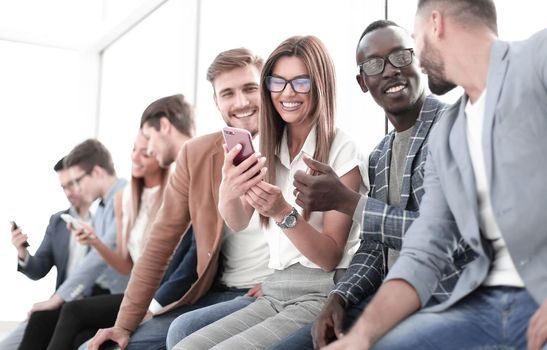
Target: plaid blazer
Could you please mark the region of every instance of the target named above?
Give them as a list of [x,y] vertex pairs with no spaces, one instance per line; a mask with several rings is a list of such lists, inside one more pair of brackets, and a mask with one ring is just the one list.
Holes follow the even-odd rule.
[[[385,257],[388,248],[401,251],[403,237],[409,226],[419,215],[420,202],[424,192],[423,184],[424,170],[427,154],[427,142],[431,129],[447,106],[432,96],[427,96],[414,128],[405,162],[405,166],[401,188],[400,209],[387,204],[392,147],[395,131],[388,133],[369,156],[369,170],[370,189],[362,216],[361,235],[362,241],[345,274],[332,292],[340,294],[350,303],[356,304],[366,297],[374,294],[381,284],[387,272]],[[475,258],[475,254],[461,239],[454,253],[454,264],[444,273],[442,281],[434,293],[432,302],[439,302],[448,299],[464,265]]]

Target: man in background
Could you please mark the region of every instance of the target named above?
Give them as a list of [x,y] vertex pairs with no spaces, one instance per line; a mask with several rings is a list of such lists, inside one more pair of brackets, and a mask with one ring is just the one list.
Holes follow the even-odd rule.
[[[114,212],[114,194],[125,186],[126,181],[117,177],[110,153],[102,143],[95,139],[88,139],[75,147],[65,158],[64,164],[70,175],[83,200],[90,203],[96,200],[100,200],[99,204],[93,219],[93,227],[88,226],[73,233],[81,239],[87,237],[93,239],[100,239],[111,249],[115,249],[117,231]],[[34,305],[19,349],[24,350],[36,350],[44,348],[48,345],[56,325],[63,304],[86,295],[95,295],[107,293],[123,293],[127,284],[128,277],[120,274],[106,264],[98,252],[92,249],[82,260],[75,270],[59,287],[52,297],[48,300]]]
[[[53,266],[57,268],[56,290],[74,271],[88,251],[86,247],[79,244],[66,228],[66,224],[61,218],[61,214],[67,213],[83,222],[92,222],[89,210],[90,203],[83,200],[63,163],[64,158],[55,163],[54,170],[58,176],[60,184],[70,204],[68,209],[57,213],[51,216],[43,239],[35,254],[31,255],[27,248],[27,235],[23,233],[22,228],[12,226],[12,243],[17,250],[18,264],[17,269],[28,277],[34,280],[40,279],[47,275]],[[27,322],[25,321],[19,324],[16,329],[3,339],[0,343],[0,350],[16,350],[23,337]]]
[[143,134],[148,141],[148,153],[156,157],[161,167],[167,167],[174,163],[175,160],[185,142],[192,138],[195,132],[195,119],[193,107],[188,103],[183,95],[178,94],[171,96],[161,98],[149,105],[143,113],[141,120],[141,130]]

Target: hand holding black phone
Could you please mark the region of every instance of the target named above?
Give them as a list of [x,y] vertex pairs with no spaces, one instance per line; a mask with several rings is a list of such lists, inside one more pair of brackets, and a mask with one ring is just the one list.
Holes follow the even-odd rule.
[[121,350],[121,347],[115,342],[111,340],[108,340],[99,346],[99,350]]
[[[11,221],[11,231],[13,231],[19,228],[19,226],[14,222],[16,221]],[[24,241],[22,245],[25,248],[27,248],[31,245],[26,241]]]

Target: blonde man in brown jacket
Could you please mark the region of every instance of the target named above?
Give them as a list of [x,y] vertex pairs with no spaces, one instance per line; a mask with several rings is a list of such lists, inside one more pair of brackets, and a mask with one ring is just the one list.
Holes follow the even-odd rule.
[[[271,272],[267,267],[269,257],[265,238],[258,227],[258,217],[255,228],[244,234],[234,234],[227,228],[217,209],[219,188],[222,177],[221,171],[224,159],[222,134],[218,132],[187,141],[176,158],[176,169],[169,180],[162,204],[151,230],[149,241],[140,259],[134,268],[114,327],[99,331],[89,344],[87,349],[94,350],[108,340],[114,340],[122,349],[160,349],[164,347],[169,323],[179,315],[192,310],[245,295],[241,300],[242,307],[253,301],[260,293],[260,282]],[[259,82],[263,61],[246,49],[235,49],[219,53],[209,68],[207,77],[213,86],[215,103],[227,125],[248,129],[253,136],[257,134],[260,99]],[[198,279],[181,299],[165,307],[151,319],[139,325],[144,318],[155,291],[159,285],[169,260],[179,241],[191,224],[194,233],[197,249],[197,269]],[[261,180],[264,172],[240,185],[239,190],[245,191]],[[258,162],[248,173],[253,174],[261,170],[262,162]],[[260,155],[251,155],[258,160]],[[153,151],[159,153],[160,147]],[[218,269],[222,261],[222,269]]]

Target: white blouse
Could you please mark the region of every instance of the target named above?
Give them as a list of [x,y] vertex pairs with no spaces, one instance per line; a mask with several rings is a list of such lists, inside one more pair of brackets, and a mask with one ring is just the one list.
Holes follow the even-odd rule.
[[[294,192],[293,180],[296,170],[309,170],[303,160],[303,153],[313,159],[316,145],[316,127],[311,130],[301,150],[291,163],[287,142],[287,129],[285,128],[279,153],[276,158],[276,185],[280,188],[285,199],[288,203],[298,209]],[[265,229],[270,251],[270,257],[269,268],[282,270],[296,263],[312,268],[321,268],[305,257],[293,244],[280,228],[275,224],[274,220],[270,218],[269,226]],[[365,163],[356,145],[344,131],[337,129],[336,134],[331,146],[328,163],[340,178],[355,167],[359,167],[362,178],[368,179],[366,169],[360,166]],[[343,256],[337,268],[347,268],[360,243],[358,222],[352,224]],[[323,232],[323,214],[319,212],[312,212],[308,221],[319,232]],[[361,180],[360,193],[366,194],[367,188],[365,180]]]
[[[131,230],[129,239],[127,242],[127,248],[134,265],[140,257],[144,246],[144,242],[142,242],[143,236],[148,225],[149,220],[151,219],[148,214],[159,192],[160,185],[149,188],[144,187],[141,197],[141,205],[134,224]],[[129,213],[131,209],[131,186],[127,185],[124,189],[122,197],[122,228],[126,228],[129,220]],[[127,238],[124,235],[123,239],[125,242]]]

